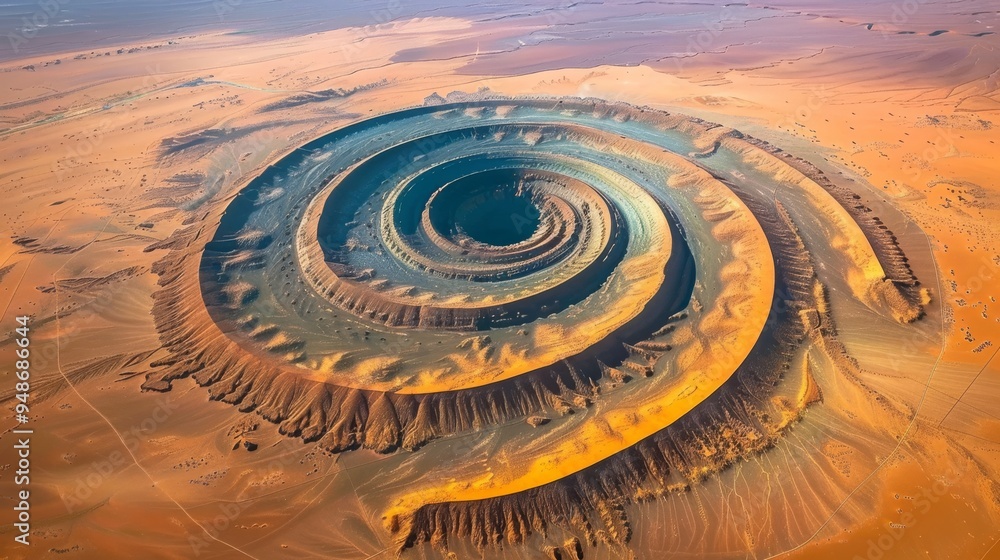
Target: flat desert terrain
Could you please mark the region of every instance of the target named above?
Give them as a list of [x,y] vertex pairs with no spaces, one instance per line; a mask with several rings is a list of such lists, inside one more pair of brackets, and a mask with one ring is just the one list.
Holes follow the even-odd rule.
[[663,559],[1000,559],[1000,145],[1000,6],[988,0],[755,3],[549,0],[471,4],[455,0],[316,2],[229,0],[158,3],[53,0],[0,5],[0,307],[0,557],[9,558]]

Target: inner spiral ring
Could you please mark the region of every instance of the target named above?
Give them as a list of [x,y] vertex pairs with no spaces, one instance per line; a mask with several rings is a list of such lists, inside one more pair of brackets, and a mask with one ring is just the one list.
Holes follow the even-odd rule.
[[[529,154],[501,157],[480,153],[423,168],[388,190],[384,204],[373,223],[359,224],[358,216],[371,209],[365,203],[351,215],[350,190],[371,188],[353,177],[367,177],[362,166],[332,182],[316,228],[332,275],[321,269],[310,277],[316,289],[345,309],[393,326],[477,329],[525,323],[577,302],[602,284],[624,256],[628,245],[622,241],[628,230],[618,208],[625,207],[640,212],[635,200],[651,202],[643,190],[626,179],[564,157],[543,158]],[[537,211],[541,226],[523,241],[504,245],[478,242],[461,229],[462,214],[478,213],[509,232],[531,221]],[[522,202],[523,213],[492,213],[488,203],[507,196],[516,201],[526,196],[542,207],[540,211]],[[385,246],[385,253],[357,252],[354,247]],[[309,245],[310,220],[299,241]],[[562,167],[572,176],[550,170]],[[436,278],[428,283],[427,272]],[[628,184],[629,196],[621,188]]]

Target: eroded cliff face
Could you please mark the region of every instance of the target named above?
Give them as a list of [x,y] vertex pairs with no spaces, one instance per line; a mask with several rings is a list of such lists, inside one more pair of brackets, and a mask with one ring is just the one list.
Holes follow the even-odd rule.
[[[391,512],[385,519],[387,528],[395,534],[400,551],[424,543],[447,550],[449,535],[470,539],[479,550],[523,542],[535,533],[545,536],[550,525],[580,534],[587,544],[626,544],[632,536],[625,506],[687,491],[732,464],[768,450],[802,418],[809,406],[823,401],[823,392],[813,373],[817,360],[846,381],[850,388],[839,387],[841,394],[852,393],[853,398],[901,422],[913,414],[905,404],[879,394],[862,381],[862,371],[836,338],[836,330],[825,288],[817,278],[813,260],[791,215],[781,202],[765,203],[732,185],[762,226],[775,259],[775,302],[771,309],[768,324],[750,355],[727,383],[692,412],[662,430],[596,464],[585,466],[570,476],[526,490],[478,500],[465,500],[460,490],[451,495],[454,501],[435,502]],[[620,369],[606,368],[606,381],[620,381]],[[899,285],[913,279],[908,267],[900,267]],[[903,300],[908,305],[919,306],[915,302]]]
[[[894,234],[859,197],[804,161],[736,131],[680,115],[589,99],[469,99],[462,102],[415,108],[358,122],[295,151],[172,238],[147,249],[166,252],[155,266],[161,288],[154,296],[154,319],[169,358],[156,363],[143,388],[166,392],[177,378],[191,377],[216,399],[280,425],[281,434],[319,443],[331,453],[364,447],[381,453],[416,453],[431,440],[496,429],[505,463],[486,475],[470,463],[443,477],[428,475],[390,499],[383,518],[400,551],[424,543],[446,548],[452,538],[465,539],[479,549],[521,543],[554,527],[578,537],[543,549],[553,558],[582,558],[589,543],[629,541],[628,509],[633,504],[688,491],[734,464],[765,454],[824,402],[827,384],[835,385],[838,403],[874,410],[902,422],[907,406],[873,389],[837,337],[833,307],[849,299],[874,320],[918,322],[931,298],[914,276]],[[883,440],[891,434],[875,425],[870,437]],[[828,284],[845,287],[831,299]]]

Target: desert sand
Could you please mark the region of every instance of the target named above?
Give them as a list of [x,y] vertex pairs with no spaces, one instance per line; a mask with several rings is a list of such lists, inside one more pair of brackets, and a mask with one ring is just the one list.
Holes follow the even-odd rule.
[[[46,39],[0,64],[0,182],[6,241],[0,245],[3,359],[14,364],[16,315],[31,314],[32,545],[20,546],[8,521],[0,532],[5,557],[328,558],[1000,558],[1000,445],[997,286],[1000,211],[996,7],[986,2],[806,5],[783,2],[761,6],[551,4],[543,9],[497,8],[498,14],[432,6],[353,12],[344,24],[304,28],[232,18],[90,46]],[[519,245],[522,266],[565,266],[548,275],[512,267],[493,246],[437,230],[431,215],[413,218],[432,244],[395,231],[389,206],[364,238],[365,224],[327,218],[355,249],[334,255],[316,239],[327,196],[368,179],[336,166],[326,175],[257,180],[290,156],[322,157],[301,147],[350,125],[359,125],[358,140],[338,140],[334,156],[362,160],[403,137],[459,130],[451,145],[410,159],[419,167],[505,150],[541,169],[521,186],[545,208],[538,234]],[[256,184],[269,231],[242,229],[238,240],[218,236],[248,190]],[[0,485],[8,518],[15,501],[13,411],[0,438]],[[613,280],[567,304],[537,296],[570,284],[583,271],[600,271]],[[495,291],[437,294],[438,287],[485,270],[513,275]],[[275,265],[237,279],[213,277],[213,249],[235,277],[259,260]],[[404,280],[383,280],[392,254],[414,254]],[[389,181],[356,209],[383,208],[399,184]],[[420,107],[429,115],[393,129],[401,110]],[[14,409],[14,378],[7,374],[0,395]],[[491,331],[476,331],[470,317],[497,321]],[[594,156],[570,167],[574,145]],[[580,177],[614,186],[590,192]],[[503,313],[532,296],[521,315]],[[383,129],[362,123],[387,114]],[[538,300],[553,308],[528,317]],[[385,239],[393,251],[366,250]]]

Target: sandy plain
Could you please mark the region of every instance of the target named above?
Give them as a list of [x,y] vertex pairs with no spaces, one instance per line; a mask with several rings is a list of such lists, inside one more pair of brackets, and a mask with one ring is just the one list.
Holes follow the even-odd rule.
[[[869,185],[865,200],[898,208],[914,231],[894,230],[908,243],[927,243],[934,260],[914,264],[932,290],[943,335],[886,341],[862,326],[843,321],[840,336],[848,348],[881,371],[866,382],[917,406],[897,448],[878,451],[880,469],[847,477],[854,492],[826,518],[811,518],[804,480],[797,493],[776,501],[801,514],[803,540],[775,548],[772,537],[693,531],[700,506],[729,490],[750,500],[760,491],[739,481],[768,459],[724,472],[704,490],[653,505],[633,522],[636,538],[626,547],[603,545],[588,551],[588,558],[649,557],[662,549],[683,558],[712,553],[722,557],[840,558],[869,555],[870,543],[891,535],[884,558],[995,558],[998,553],[995,491],[987,482],[1000,472],[1000,422],[994,412],[1000,366],[994,358],[1000,326],[996,311],[1000,206],[995,120],[999,110],[997,40],[972,22],[981,5],[970,1],[958,12],[929,4],[895,24],[891,5],[822,11],[780,5],[769,9],[798,23],[794,34],[783,20],[772,21],[775,43],[753,42],[760,30],[736,26],[743,16],[718,9],[717,18],[734,24],[718,30],[696,18],[666,46],[551,41],[525,42],[526,37],[571,36],[576,19],[596,21],[597,7],[567,8],[553,17],[529,16],[518,25],[433,17],[265,40],[224,30],[100,49],[73,51],[6,63],[0,121],[0,178],[7,235],[0,249],[5,332],[13,329],[11,309],[34,314],[34,423],[46,432],[34,449],[34,549],[29,553],[3,544],[10,557],[98,557],[101,550],[127,550],[150,557],[299,557],[378,558],[395,554],[379,508],[366,501],[365,471],[374,463],[406,471],[406,457],[361,451],[338,455],[278,434],[276,425],[207,398],[204,390],[188,379],[163,394],[139,390],[146,369],[164,356],[150,312],[157,277],[150,272],[160,254],[145,249],[225,200],[277,156],[319,135],[366,116],[419,104],[430,94],[487,89],[498,94],[591,96],[691,114],[752,134],[829,170],[838,169]],[[292,97],[333,88],[344,93],[289,108],[274,104]],[[507,547],[489,557],[530,557],[540,551]],[[833,448],[825,460],[850,462]],[[429,547],[406,553],[437,558]],[[996,11],[985,10],[979,19],[996,22]],[[930,495],[932,506],[924,512],[920,496]]]

